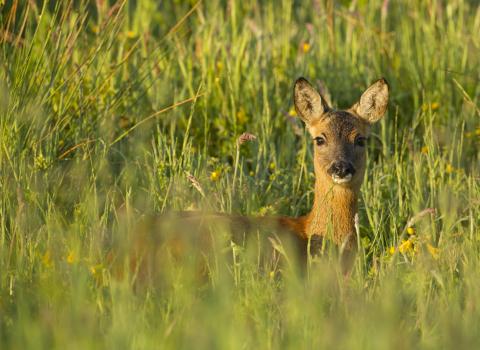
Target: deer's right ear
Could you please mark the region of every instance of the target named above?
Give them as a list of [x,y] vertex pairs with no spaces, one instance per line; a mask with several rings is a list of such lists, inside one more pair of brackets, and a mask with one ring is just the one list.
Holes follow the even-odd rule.
[[329,107],[318,91],[305,79],[302,77],[296,80],[294,88],[294,100],[295,108],[297,113],[304,122],[308,125],[313,121],[321,117],[329,108]]

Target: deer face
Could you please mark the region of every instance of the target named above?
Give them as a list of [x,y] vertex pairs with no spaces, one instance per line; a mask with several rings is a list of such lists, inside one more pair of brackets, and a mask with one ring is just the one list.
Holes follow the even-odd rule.
[[294,94],[295,106],[298,114],[305,123],[310,134],[314,145],[314,166],[317,180],[336,186],[352,187],[358,189],[362,182],[365,171],[366,149],[366,140],[369,135],[370,126],[382,118],[386,110],[388,99],[388,84],[384,79],[380,79],[372,85],[364,92],[359,101],[347,110],[335,110],[330,108],[322,96],[305,79],[301,78],[295,83]]

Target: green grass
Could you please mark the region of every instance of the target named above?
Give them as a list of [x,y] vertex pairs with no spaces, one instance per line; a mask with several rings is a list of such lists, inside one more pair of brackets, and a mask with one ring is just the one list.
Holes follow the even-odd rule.
[[[413,348],[478,348],[480,341],[480,183],[479,179],[480,115],[480,10],[475,1],[315,1],[192,1],[117,1],[0,1],[0,345],[11,349],[92,348],[328,348],[368,349]],[[126,264],[113,271],[109,254],[113,246],[129,254],[129,241],[138,231],[137,220],[144,214],[196,208],[234,213],[301,215],[307,212],[313,201],[312,149],[300,121],[288,117],[292,107],[292,85],[299,75],[328,88],[333,104],[344,109],[354,103],[369,83],[383,75],[391,85],[391,100],[386,118],[374,129],[369,144],[368,169],[360,201],[360,250],[349,281],[339,275],[334,253],[312,264],[304,275],[285,263],[268,272],[242,247],[221,244],[207,258],[210,278],[198,281],[198,257],[159,266],[140,288],[137,275]],[[403,228],[425,208],[436,208],[436,215],[423,217],[414,223],[412,237]],[[241,146],[237,157],[236,138],[247,130],[258,138]],[[197,178],[204,196],[187,179],[186,172]],[[414,249],[404,249],[406,238],[414,242]],[[190,98],[185,104],[167,108]]]

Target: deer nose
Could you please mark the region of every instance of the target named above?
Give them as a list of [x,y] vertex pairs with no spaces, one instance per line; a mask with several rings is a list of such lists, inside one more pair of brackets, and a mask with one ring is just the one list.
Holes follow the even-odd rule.
[[335,161],[331,166],[328,171],[330,174],[342,179],[343,178],[347,177],[349,175],[353,176],[355,174],[355,170],[353,166],[350,162],[344,161]]

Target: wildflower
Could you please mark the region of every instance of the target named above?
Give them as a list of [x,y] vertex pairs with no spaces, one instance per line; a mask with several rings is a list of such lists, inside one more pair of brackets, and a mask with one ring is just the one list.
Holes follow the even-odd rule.
[[197,191],[204,197],[205,197],[205,195],[203,189],[200,184],[198,180],[192,175],[190,173],[186,172],[186,176],[188,180]]
[[76,256],[74,252],[72,251],[70,251],[66,258],[67,263],[70,264],[74,264],[76,261]]
[[239,136],[239,137],[237,140],[237,144],[240,145],[244,144],[246,142],[252,141],[256,140],[256,136],[250,133],[246,132]]
[[405,254],[413,252],[413,242],[410,240],[403,240],[398,249],[400,253]]
[[447,164],[446,169],[446,173],[449,174],[453,173],[455,169],[451,164]]
[[214,81],[216,82],[214,83],[219,83],[220,82],[220,78],[219,77],[215,77]]
[[304,42],[302,46],[303,53],[306,53],[310,51],[311,47],[311,46],[308,42]]
[[294,106],[292,106],[288,112],[288,116],[293,117],[297,116],[297,114]]
[[428,147],[427,146],[423,146],[421,149],[421,153],[426,154],[428,154]]
[[439,249],[435,247],[433,247],[429,242],[427,245],[427,249],[433,258],[436,260],[439,258]]
[[390,246],[388,250],[389,255],[393,255],[394,254],[396,249],[395,248],[394,246]]
[[90,269],[90,273],[93,275],[96,275],[98,272],[101,266],[102,265],[96,265],[94,266],[90,266],[89,271]]
[[272,161],[269,165],[269,169],[272,171],[274,171],[276,168],[276,164],[273,162]]
[[414,227],[408,227],[407,230],[406,230],[409,235],[411,235],[415,234],[415,230]]
[[44,266],[48,268],[52,267],[53,263],[50,251],[47,250],[42,257],[42,262]]
[[270,279],[274,279],[275,275],[275,271],[273,270],[271,271],[270,271],[269,275]]
[[210,180],[213,181],[217,181],[220,177],[220,172],[218,171],[214,171],[212,172],[211,172],[210,176]]
[[126,37],[130,39],[135,37],[136,35],[137,34],[133,31],[127,31],[126,33]]
[[246,123],[248,119],[245,110],[242,108],[237,112],[236,117],[236,118],[239,124],[244,124]]
[[98,265],[93,265],[89,267],[89,270],[92,276],[95,280],[99,284],[104,282],[102,274],[103,266],[102,264],[96,264]]
[[434,103],[428,104],[424,103],[421,108],[423,109],[421,110],[425,112],[429,109],[431,109],[433,111],[438,110],[440,106],[441,105],[437,102],[432,102]]
[[92,32],[96,34],[100,33],[99,32],[99,26],[95,25],[94,24],[91,28]]

